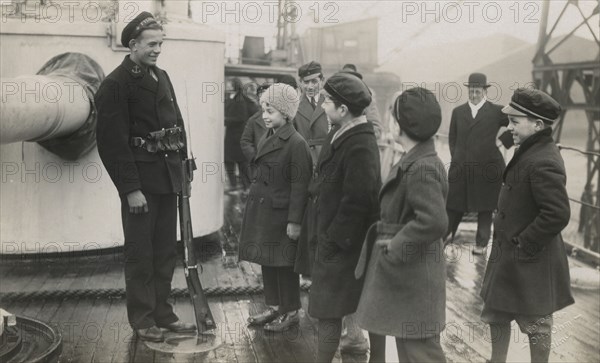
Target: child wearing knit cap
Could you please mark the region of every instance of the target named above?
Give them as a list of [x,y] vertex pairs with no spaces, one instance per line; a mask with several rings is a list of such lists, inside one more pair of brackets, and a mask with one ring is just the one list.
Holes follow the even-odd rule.
[[291,123],[298,109],[299,95],[293,87],[280,83],[274,83],[260,97],[263,119],[268,131],[259,141],[256,154],[253,159],[254,169],[251,176],[252,181],[243,218],[240,238],[239,259],[260,264],[262,268],[265,302],[268,307],[264,312],[249,317],[248,322],[252,325],[261,325],[266,330],[280,332],[298,324],[299,320],[297,311],[300,307],[299,275],[293,271],[296,254],[296,247],[308,194],[307,190],[312,171],[312,160],[307,143],[295,129]]

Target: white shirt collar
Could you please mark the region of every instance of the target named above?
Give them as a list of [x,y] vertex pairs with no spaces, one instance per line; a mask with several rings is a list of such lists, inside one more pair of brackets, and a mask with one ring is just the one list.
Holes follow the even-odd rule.
[[472,116],[474,118],[475,118],[478,112],[483,106],[487,101],[487,97],[483,97],[481,101],[476,105],[474,105],[469,99],[468,103],[471,110]]
[[[319,95],[321,94],[318,93],[313,97],[315,101],[315,104],[318,104],[319,99]],[[311,97],[309,97],[309,96],[305,94],[307,99],[308,99],[309,103],[311,99]]]

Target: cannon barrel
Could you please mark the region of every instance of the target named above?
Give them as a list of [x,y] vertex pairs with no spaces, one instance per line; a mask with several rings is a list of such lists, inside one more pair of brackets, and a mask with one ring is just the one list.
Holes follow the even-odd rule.
[[23,141],[42,141],[71,134],[80,128],[86,121],[91,111],[90,101],[83,86],[78,82],[68,77],[56,75],[48,76],[40,75],[1,79],[1,92],[2,106],[0,110],[0,144],[5,144]]

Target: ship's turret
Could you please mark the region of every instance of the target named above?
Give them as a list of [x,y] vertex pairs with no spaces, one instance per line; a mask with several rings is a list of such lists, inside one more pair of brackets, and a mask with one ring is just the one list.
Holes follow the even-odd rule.
[[194,179],[191,203],[195,238],[217,232],[223,223],[223,186],[221,173],[223,156],[223,112],[222,101],[224,34],[189,20],[187,3],[174,0],[160,1],[130,1],[38,2],[30,1],[9,3],[3,7],[0,41],[3,51],[0,66],[1,81],[0,150],[1,180],[0,197],[1,243],[0,254],[46,253],[80,251],[122,246],[123,240],[118,194],[99,158],[95,143],[95,112],[93,96],[104,76],[122,62],[130,51],[118,42],[122,26],[142,10],[150,11],[163,21],[165,44],[157,65],[168,72],[173,83],[199,169]]

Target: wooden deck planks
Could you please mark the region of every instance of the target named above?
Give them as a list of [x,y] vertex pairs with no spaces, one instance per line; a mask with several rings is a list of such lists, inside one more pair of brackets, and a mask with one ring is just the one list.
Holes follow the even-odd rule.
[[[223,345],[214,351],[196,354],[177,354],[154,352],[135,338],[127,320],[124,299],[84,299],[17,301],[4,303],[4,307],[17,314],[28,315],[48,322],[59,329],[63,336],[63,351],[60,362],[311,362],[317,350],[315,322],[306,315],[308,296],[304,291],[301,295],[303,309],[298,330],[280,334],[267,333],[260,327],[247,327],[247,316],[265,309],[263,295],[216,296],[208,299],[218,326],[216,333],[223,341]],[[490,357],[491,347],[488,327],[479,320],[483,304],[479,294],[486,263],[485,257],[471,255],[472,245],[459,240],[446,254],[448,271],[447,290],[447,328],[442,335],[442,344],[449,362],[482,361]],[[0,266],[0,292],[64,289],[113,288],[124,288],[122,253],[98,258],[69,258],[67,263],[49,260],[34,261],[30,264],[12,261]],[[573,289],[576,303],[555,314],[555,329],[550,362],[577,362],[600,361],[598,346],[600,339],[600,297],[599,292]],[[219,255],[203,263],[204,270],[200,277],[204,287],[255,286],[262,283],[261,266],[243,261],[236,265],[223,265]],[[529,360],[527,338],[515,325],[509,353],[509,362]],[[172,301],[176,312],[184,321],[194,321],[192,305],[187,297],[179,297]],[[181,262],[178,260],[173,285],[177,288],[186,287]],[[343,362],[366,362],[367,356],[343,355]],[[233,243],[237,235],[234,227],[230,232]],[[394,350],[393,343],[388,350],[388,359],[393,358],[389,353]]]

